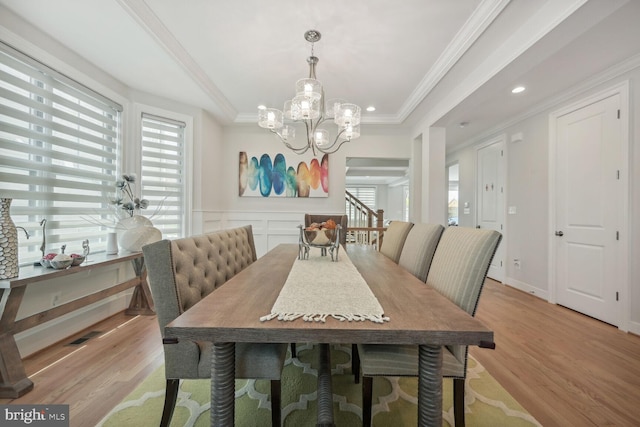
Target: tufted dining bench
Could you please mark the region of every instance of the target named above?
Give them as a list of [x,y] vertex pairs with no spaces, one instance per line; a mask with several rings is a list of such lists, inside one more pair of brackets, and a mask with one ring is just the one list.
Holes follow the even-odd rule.
[[[165,336],[165,326],[251,264],[257,259],[251,225],[201,235],[173,240],[163,240],[142,247],[148,274],[148,280],[155,306],[164,346],[166,385],[166,393],[161,425],[169,425],[177,398],[180,379],[207,379],[211,377],[211,343],[180,340]],[[237,343],[235,348],[236,358],[236,378],[249,379],[271,379],[272,424],[280,426],[280,379],[287,349],[287,344]]]

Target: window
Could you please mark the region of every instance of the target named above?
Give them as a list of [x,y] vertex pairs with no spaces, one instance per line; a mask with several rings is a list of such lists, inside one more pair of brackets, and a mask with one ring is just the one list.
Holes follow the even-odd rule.
[[346,190],[368,207],[373,210],[376,210],[376,187],[347,187]]
[[352,199],[348,197],[345,198],[346,202],[345,209],[350,227],[364,227],[368,226],[370,222],[374,227],[376,224],[375,216],[376,208],[376,187],[346,187],[346,191],[356,198],[360,202],[374,212],[368,212],[367,209],[363,209],[361,205]]
[[121,146],[121,106],[8,46],[0,42],[0,196],[13,199],[11,213],[14,223],[27,229],[32,236],[28,241],[21,234],[19,248],[20,265],[29,264],[41,257],[40,247],[42,242],[42,220],[46,220],[46,251],[57,249],[63,244],[67,245],[66,253],[81,252],[83,239],[89,239],[92,252],[106,248],[106,227],[100,224],[113,219],[110,200],[113,195]]
[[164,238],[175,238],[183,236],[184,224],[184,175],[184,138],[185,123],[142,113],[142,157],[141,180],[141,193],[149,202],[151,208],[156,207],[153,217],[154,226],[161,230]]

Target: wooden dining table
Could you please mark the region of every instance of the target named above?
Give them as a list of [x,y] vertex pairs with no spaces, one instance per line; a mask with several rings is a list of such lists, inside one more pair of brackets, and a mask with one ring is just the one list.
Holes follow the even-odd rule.
[[299,253],[298,244],[281,244],[274,248],[174,320],[165,329],[165,337],[212,342],[211,426],[226,426],[234,424],[235,342],[257,342],[293,343],[300,342],[325,343],[411,344],[419,347],[418,426],[442,426],[442,346],[455,344],[487,346],[493,344],[493,332],[452,302],[370,246],[347,245],[346,253],[378,300],[389,320],[381,323],[366,321],[342,321],[329,317],[323,322],[305,321],[301,318],[291,321],[260,321],[261,316],[269,313],[280,292]]

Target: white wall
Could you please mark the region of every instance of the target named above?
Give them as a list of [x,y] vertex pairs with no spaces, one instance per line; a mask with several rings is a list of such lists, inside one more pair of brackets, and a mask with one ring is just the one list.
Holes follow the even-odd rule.
[[395,186],[387,186],[387,206],[385,212],[385,219],[400,220],[404,221],[405,219],[403,213],[403,206],[405,202],[404,189],[404,185],[397,185]]
[[[549,299],[548,275],[549,271],[548,260],[549,231],[548,216],[549,207],[548,194],[549,155],[548,151],[549,137],[549,113],[626,80],[630,80],[630,138],[629,179],[630,185],[629,236],[623,236],[621,242],[629,246],[629,291],[628,300],[622,302],[628,306],[620,309],[629,312],[629,324],[620,327],[640,334],[640,265],[637,261],[640,256],[640,171],[640,147],[637,140],[640,133],[640,114],[636,106],[640,104],[640,68],[634,68],[624,74],[598,82],[561,100],[551,103],[544,109],[478,141],[473,145],[447,155],[447,165],[458,160],[460,169],[460,206],[470,201],[470,214],[465,214],[460,209],[460,226],[475,227],[476,146],[501,134],[506,135],[507,172],[505,205],[517,207],[517,215],[506,215],[506,283],[522,290],[533,293],[545,299]],[[523,133],[522,141],[510,142],[512,134]],[[515,269],[512,262],[515,257],[521,260],[521,269]]]

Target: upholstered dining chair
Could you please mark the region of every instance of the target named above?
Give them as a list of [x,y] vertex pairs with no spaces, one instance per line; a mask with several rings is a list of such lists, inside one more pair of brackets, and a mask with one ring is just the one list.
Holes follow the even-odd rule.
[[380,248],[380,252],[395,262],[398,263],[405,241],[409,232],[413,225],[413,223],[400,221],[392,221],[387,228],[383,235],[383,240]]
[[[425,284],[434,288],[472,316],[475,314],[479,299],[490,264],[502,236],[498,231],[460,227],[449,227],[443,233],[437,246]],[[369,426],[371,422],[373,376],[418,376],[418,346],[407,345],[359,344],[358,351],[363,379],[363,425]],[[451,345],[443,348],[442,376],[453,378],[454,407],[455,427],[464,426],[464,392],[468,353],[468,346],[460,345]],[[359,379],[359,371],[353,369],[357,383]]]
[[[142,247],[148,276],[148,280],[157,312],[157,318],[163,338],[166,382],[165,400],[161,422],[161,426],[169,426],[177,399],[180,379],[211,379],[211,343],[172,339],[164,334],[165,326],[257,259],[251,225],[204,235],[174,240],[163,240]],[[269,344],[237,343],[235,347],[235,378],[260,379],[270,379],[271,385],[272,421],[273,426],[280,426],[281,419],[280,402],[281,391],[280,380],[287,349],[287,344]]]
[[417,223],[410,229],[403,246],[399,259],[398,264],[422,281],[426,281],[427,275],[437,246],[445,227],[439,224],[421,223]]

